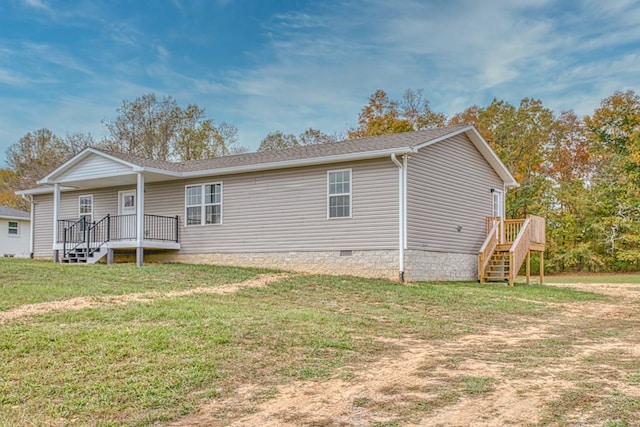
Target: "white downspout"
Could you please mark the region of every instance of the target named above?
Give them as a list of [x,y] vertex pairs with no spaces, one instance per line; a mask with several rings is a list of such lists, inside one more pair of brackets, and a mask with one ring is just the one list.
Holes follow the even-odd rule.
[[404,154],[403,159],[403,213],[403,238],[404,250],[408,250],[408,233],[407,229],[408,225],[407,216],[408,209],[407,208],[407,204],[408,196],[407,198],[408,185],[407,181],[408,173],[408,162],[409,156]]
[[28,198],[24,193],[20,196],[26,201],[30,203],[30,234],[29,245],[30,257],[33,258],[34,256],[34,235],[35,209],[35,205],[33,195],[30,195]]
[[398,185],[399,205],[398,209],[399,219],[399,233],[398,237],[399,253],[399,279],[402,283],[404,280],[404,267],[405,231],[405,213],[406,201],[405,184],[405,168],[402,163],[406,165],[406,155],[401,164],[394,152],[391,155],[391,159],[398,168]]

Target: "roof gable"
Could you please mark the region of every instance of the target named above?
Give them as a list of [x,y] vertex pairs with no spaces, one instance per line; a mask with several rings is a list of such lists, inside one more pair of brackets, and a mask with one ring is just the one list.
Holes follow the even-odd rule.
[[483,138],[474,126],[469,125],[459,129],[457,129],[444,136],[427,141],[424,142],[414,147],[417,150],[432,145],[461,134],[466,135],[484,158],[491,166],[503,181],[507,187],[518,187],[519,185],[513,176],[510,172]]

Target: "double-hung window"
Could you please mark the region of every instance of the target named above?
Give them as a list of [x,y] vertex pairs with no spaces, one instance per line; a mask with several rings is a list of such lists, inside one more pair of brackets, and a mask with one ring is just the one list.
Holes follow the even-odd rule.
[[202,184],[186,186],[185,192],[186,220],[186,225],[197,225],[218,224],[222,224],[222,183],[215,183],[211,184]]
[[93,195],[80,195],[79,198],[79,217],[80,219],[84,218],[86,223],[91,223],[93,216]]
[[328,218],[350,218],[352,213],[351,204],[351,169],[343,169],[345,170],[328,171]]
[[8,221],[8,235],[11,236],[18,236],[19,234],[19,223],[16,221]]

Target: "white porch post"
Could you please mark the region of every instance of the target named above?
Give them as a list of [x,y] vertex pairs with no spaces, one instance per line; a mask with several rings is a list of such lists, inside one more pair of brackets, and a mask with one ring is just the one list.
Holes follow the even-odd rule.
[[56,248],[59,231],[58,223],[59,219],[60,199],[60,186],[58,183],[54,183],[53,206],[53,258],[54,262],[59,262],[59,250]]
[[142,266],[143,262],[144,248],[143,249],[144,231],[144,189],[145,185],[144,180],[144,176],[141,172],[137,172],[137,210],[136,215],[137,225],[136,229],[137,233],[137,239],[136,260],[137,266]]

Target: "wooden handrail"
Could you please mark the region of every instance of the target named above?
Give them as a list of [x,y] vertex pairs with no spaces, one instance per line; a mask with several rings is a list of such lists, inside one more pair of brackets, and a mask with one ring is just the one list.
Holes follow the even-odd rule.
[[485,240],[478,253],[478,273],[481,283],[484,283],[485,271],[486,267],[490,260],[497,246],[499,241],[500,221],[494,221],[493,227],[489,231]]
[[531,246],[531,221],[528,217],[523,223],[509,251],[509,285],[512,286],[519,270],[528,254]]

